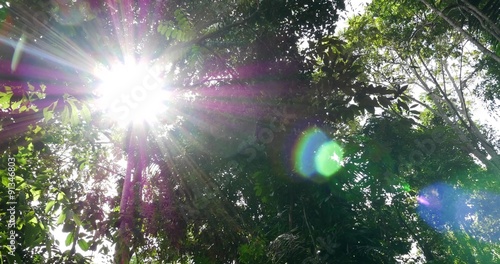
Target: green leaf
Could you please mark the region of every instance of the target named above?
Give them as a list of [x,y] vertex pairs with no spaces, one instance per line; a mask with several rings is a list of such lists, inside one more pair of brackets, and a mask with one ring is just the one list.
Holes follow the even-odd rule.
[[257,185],[254,187],[255,193],[257,196],[261,196],[262,195],[262,191],[263,191],[261,186]]
[[38,133],[43,129],[41,127],[37,125],[33,131],[33,133],[37,134]]
[[89,249],[89,245],[85,240],[81,239],[79,239],[78,242],[78,244],[83,251],[87,251]]
[[74,109],[76,109],[75,107],[71,112],[71,124],[74,125],[78,124],[79,122],[78,111]]
[[8,186],[10,182],[8,177],[2,177],[2,183],[5,187],[9,187]]
[[56,223],[58,225],[62,224],[65,220],[66,218],[66,214],[65,212],[61,212],[61,213]]
[[29,212],[25,214],[24,219],[26,221],[29,223],[33,223],[34,224],[38,223],[38,221],[36,217],[35,216],[35,212],[33,211],[29,211]]
[[90,121],[91,117],[91,113],[87,105],[86,104],[82,104],[81,107],[82,107],[81,111],[82,119],[88,122]]
[[31,247],[36,246],[42,241],[39,239],[43,239],[43,236],[40,235],[41,231],[37,224],[36,226],[30,224],[26,224],[23,229],[24,229],[24,240],[26,244],[26,246]]
[[76,105],[74,100],[68,100],[68,102],[70,106],[69,110],[70,114],[70,121],[71,125],[75,125],[79,123],[78,110],[77,106]]
[[53,113],[57,105],[58,101],[56,101],[47,107],[43,109],[43,114],[45,121],[48,121],[53,118]]
[[29,83],[28,84],[29,91],[33,91],[31,92],[35,91],[35,87]]
[[48,109],[49,108],[44,108],[43,111],[43,116],[45,121],[47,121],[51,119],[52,119],[53,115],[53,112]]
[[168,39],[170,38],[174,30],[174,28],[167,28],[164,33],[165,37]]
[[26,193],[24,191],[20,191],[18,197],[20,203],[24,203],[26,200]]
[[68,246],[72,244],[74,240],[74,232],[70,232],[66,238],[65,243],[66,246]]
[[70,121],[70,108],[69,110],[68,106],[64,106],[64,108],[61,114],[61,120],[64,125],[67,125]]
[[30,191],[32,195],[34,201],[40,200],[39,199],[41,195],[41,190],[36,190],[32,188],[31,190],[30,188]]
[[397,105],[401,108],[406,109],[404,110],[409,111],[409,107],[408,106],[405,102],[401,101],[398,101]]
[[78,214],[74,214],[73,217],[74,220],[77,225],[81,226],[83,224]]
[[7,108],[10,104],[11,98],[13,94],[9,92],[5,93],[4,92],[0,92],[0,106],[3,108]]
[[48,213],[53,207],[56,202],[55,200],[52,200],[48,202],[47,203],[45,207],[45,213]]
[[380,96],[379,95],[378,100],[381,106],[385,107],[389,107],[387,106],[391,105],[391,101],[385,97],[384,96]]
[[64,199],[65,195],[65,193],[64,192],[60,192],[57,197],[58,202],[59,201]]

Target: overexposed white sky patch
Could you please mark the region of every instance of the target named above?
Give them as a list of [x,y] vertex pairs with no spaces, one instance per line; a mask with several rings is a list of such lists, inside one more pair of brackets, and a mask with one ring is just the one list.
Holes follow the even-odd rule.
[[345,4],[346,8],[346,10],[342,12],[340,12],[340,17],[337,23],[336,34],[337,35],[338,35],[340,31],[344,30],[348,25],[347,23],[348,19],[356,15],[360,15],[360,14],[364,13],[365,8],[368,4],[372,2],[372,0],[346,0]]

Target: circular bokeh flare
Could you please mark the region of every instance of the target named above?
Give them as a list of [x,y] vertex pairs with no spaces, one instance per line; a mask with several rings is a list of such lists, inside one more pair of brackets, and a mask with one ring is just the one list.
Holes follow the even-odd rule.
[[436,183],[422,189],[417,196],[418,205],[417,210],[419,217],[434,229],[440,232],[453,231],[462,231],[481,241],[490,242],[498,242],[500,238],[500,224],[498,220],[500,217],[500,195],[489,193],[482,191],[470,191],[462,190],[446,183]]
[[335,174],[340,169],[343,158],[343,150],[337,143],[329,138],[323,131],[315,127],[305,130],[295,144],[293,149],[292,162],[295,171],[304,177],[309,178],[320,176],[324,178],[328,178]]

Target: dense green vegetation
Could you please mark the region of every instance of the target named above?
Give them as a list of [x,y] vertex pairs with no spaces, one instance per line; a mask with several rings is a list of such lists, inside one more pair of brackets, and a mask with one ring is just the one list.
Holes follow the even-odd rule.
[[0,263],[432,263],[500,263],[500,146],[498,124],[500,41],[499,17],[500,1],[489,0],[478,1],[374,0],[360,13],[350,18],[345,29],[335,32],[344,1],[330,0],[104,1],[84,0],[68,1],[0,1],[0,175]]

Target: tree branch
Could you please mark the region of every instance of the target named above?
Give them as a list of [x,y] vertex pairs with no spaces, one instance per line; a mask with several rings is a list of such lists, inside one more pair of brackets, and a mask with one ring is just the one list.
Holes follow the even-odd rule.
[[[473,5],[471,4],[466,0],[462,0],[460,1],[464,5],[459,5],[464,9],[465,9],[473,15],[479,22],[484,29],[489,33],[498,41],[500,41],[500,28],[492,21],[486,15]],[[485,21],[487,24],[489,25],[485,25]]]
[[495,53],[491,51],[482,44],[473,36],[458,25],[451,19],[448,17],[441,11],[426,0],[420,0],[420,3],[421,2],[443,19],[451,26],[470,41],[480,50],[487,55],[499,63],[500,63],[500,56],[496,55]]

